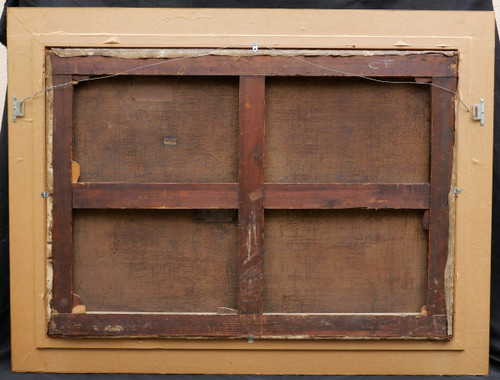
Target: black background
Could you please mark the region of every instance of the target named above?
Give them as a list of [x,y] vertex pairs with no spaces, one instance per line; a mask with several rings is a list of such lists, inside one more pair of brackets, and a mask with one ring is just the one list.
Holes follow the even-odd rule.
[[[385,0],[220,0],[100,0],[7,0],[6,7],[170,7],[255,8],[299,8],[322,9],[397,9],[420,10],[468,10],[493,11],[491,0]],[[19,380],[40,379],[99,380],[103,379],[120,380],[149,380],[161,378],[176,379],[210,380],[218,379],[231,380],[256,379],[283,380],[290,379],[298,380],[335,379],[354,379],[354,376],[250,376],[220,375],[216,376],[202,375],[129,375],[89,374],[18,374],[10,372],[10,328],[9,283],[8,218],[8,181],[7,114],[5,106],[0,137],[0,380],[21,379]],[[495,118],[493,192],[492,251],[491,323],[490,342],[490,376],[480,378],[500,379],[500,124],[500,79],[495,77]],[[5,8],[0,23],[0,42],[6,45],[6,13]],[[495,71],[500,69],[500,54],[497,33],[495,55]],[[439,376],[400,376],[396,378],[414,378],[433,379]],[[371,379],[393,379],[396,377],[372,376]]]

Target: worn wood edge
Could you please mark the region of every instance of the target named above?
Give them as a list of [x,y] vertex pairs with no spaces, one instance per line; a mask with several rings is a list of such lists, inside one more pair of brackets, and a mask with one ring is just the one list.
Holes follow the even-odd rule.
[[[454,311],[455,305],[455,253],[456,223],[456,206],[457,195],[454,194],[453,190],[457,185],[457,165],[455,157],[457,157],[457,144],[454,144],[453,151],[453,164],[451,176],[451,186],[448,197],[449,211],[449,228],[448,251],[448,255],[444,272],[445,282],[445,297],[448,331],[448,335],[453,336],[455,328],[454,321],[455,315]],[[455,128],[455,142],[457,138]]]
[[138,337],[163,338],[251,338],[274,339],[318,339],[325,338],[348,339],[407,339],[450,340],[447,332],[445,315],[431,315],[419,314],[413,315],[362,314],[310,315],[306,314],[298,315],[249,314],[229,315],[203,314],[83,314],[57,313],[53,315],[48,326],[48,332],[51,337],[119,337],[123,338]]
[[87,56],[98,56],[118,58],[139,58],[143,59],[150,58],[181,58],[192,54],[207,55],[238,56],[258,56],[262,55],[271,56],[357,56],[361,55],[366,56],[378,56],[395,55],[399,56],[414,55],[437,54],[448,56],[458,55],[457,51],[453,50],[377,50],[335,49],[271,49],[268,47],[260,47],[257,52],[250,50],[250,44],[247,49],[241,48],[210,49],[192,48],[181,49],[175,48],[109,48],[77,48],[73,47],[65,48],[51,48],[50,51],[57,56],[63,58],[67,58]]
[[[51,56],[54,74],[103,75],[228,75],[301,76],[355,76],[359,75],[377,77],[404,77],[457,76],[457,56],[447,56],[440,53],[431,53],[424,55],[386,55],[382,60],[379,56],[363,55],[341,56],[267,56],[263,55],[241,56],[225,56],[221,55],[189,56],[184,59],[165,59],[149,58],[145,59],[129,58],[115,58],[100,56],[86,56],[67,58],[60,57],[51,52]],[[145,64],[150,66],[142,68]]]
[[73,209],[122,209],[126,208],[133,209],[238,209],[238,183],[198,184],[169,184],[137,183],[73,183]]
[[[46,199],[46,232],[45,258],[46,262],[45,269],[45,301],[46,321],[50,320],[51,312],[51,306],[53,295],[52,289],[53,287],[53,274],[52,251],[52,223],[53,201],[51,196]],[[53,90],[50,90],[45,93],[45,134],[46,186],[45,191],[50,194],[53,193],[53,173],[52,160],[53,138]],[[53,83],[52,78],[52,69],[50,57],[47,55],[45,58],[45,86],[51,87]]]
[[429,184],[310,184],[264,184],[264,207],[268,209],[338,209],[355,208],[378,209],[429,209]]

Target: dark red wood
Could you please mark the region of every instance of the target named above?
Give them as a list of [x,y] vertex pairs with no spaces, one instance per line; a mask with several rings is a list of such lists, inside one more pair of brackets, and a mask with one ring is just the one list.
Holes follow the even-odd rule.
[[[73,89],[72,84],[53,89],[53,102],[54,106],[53,121],[53,190],[52,238],[53,284],[53,308],[58,312],[71,312],[73,297],[72,290],[72,169],[72,123]],[[71,81],[71,75],[53,75],[53,86]]]
[[157,209],[238,209],[238,183],[218,184],[160,184],[138,183],[73,183],[73,207],[79,209]]
[[[175,209],[189,208],[198,209],[231,209],[238,208],[238,184],[169,184],[125,183],[73,183],[73,207],[78,209],[101,208],[121,209],[125,208],[136,209],[160,208]],[[264,207],[271,209],[335,209],[356,208],[379,209],[389,208],[396,209],[427,209],[429,205],[429,184],[264,184]]]
[[270,209],[335,209],[356,208],[379,209],[389,208],[394,209],[427,209],[429,205],[429,184],[424,184],[264,184],[264,207]]
[[[444,276],[448,253],[449,225],[449,209],[448,198],[451,188],[451,181],[453,161],[453,157],[455,110],[453,94],[436,87],[432,87],[431,94],[432,107],[431,122],[431,173],[430,196],[429,225],[429,251],[427,309],[430,314],[446,314],[445,289]],[[433,83],[453,91],[456,91],[456,78],[433,78]]]
[[432,82],[432,78],[430,77],[415,77],[414,79],[416,83],[428,83]]
[[[128,75],[239,75],[288,76],[298,75],[303,76],[353,76],[350,74],[378,77],[419,77],[442,76],[457,76],[457,57],[437,53],[425,54],[365,56],[361,55],[346,56],[312,56],[298,57],[272,56],[261,56],[255,55],[246,57],[209,55],[200,57],[183,59],[123,59],[98,56],[62,58],[52,54],[52,70],[54,74],[110,75],[121,73]],[[324,66],[335,70],[326,70],[319,66]],[[153,64],[145,68],[136,69],[143,66]],[[303,59],[314,64],[305,63]]]
[[203,315],[183,314],[54,314],[49,322],[48,331],[50,336],[77,337],[211,337],[217,338],[232,337],[248,338],[250,336],[257,338],[370,338],[422,338],[430,340],[448,340],[445,315],[407,314],[384,315],[370,314],[301,314],[221,315],[207,314]]
[[[115,336],[184,337],[261,337],[266,338],[295,337],[330,338],[404,338],[449,339],[446,315],[444,273],[447,258],[449,218],[448,195],[450,190],[454,131],[454,95],[432,87],[432,156],[430,184],[263,184],[264,158],[265,76],[343,76],[362,75],[374,77],[416,77],[417,83],[432,77],[433,83],[455,90],[457,57],[439,54],[333,57],[329,56],[287,57],[254,56],[246,57],[211,56],[178,60],[128,59],[97,57],[60,58],[51,53],[54,85],[89,76],[111,75],[125,72],[129,75],[240,75],[239,183],[187,184],[71,183],[73,85],[54,89],[54,117],[53,166],[54,170],[53,249],[53,312],[48,331],[51,336],[93,337]],[[72,207],[84,208],[239,208],[239,276],[238,315],[186,314],[70,314],[72,306]],[[428,314],[389,315],[359,314],[283,314],[277,315],[263,314],[263,253],[264,207],[278,209],[339,208],[375,208],[429,209],[429,260],[427,306]],[[142,64],[160,64],[137,70]]]
[[263,312],[263,247],[264,213],[263,199],[264,163],[263,155],[264,151],[265,97],[265,78],[261,76],[241,76],[240,81],[239,145],[239,228],[238,232],[239,256],[238,270],[239,278],[238,311],[243,314],[259,314]]

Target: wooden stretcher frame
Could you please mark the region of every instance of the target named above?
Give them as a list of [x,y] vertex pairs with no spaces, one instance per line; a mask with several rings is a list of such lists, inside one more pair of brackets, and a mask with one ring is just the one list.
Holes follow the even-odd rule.
[[[288,338],[389,338],[452,339],[451,307],[447,307],[445,298],[445,273],[448,254],[449,212],[448,197],[451,185],[455,109],[453,94],[433,85],[431,89],[431,154],[430,183],[360,184],[308,184],[264,183],[265,80],[271,76],[350,76],[343,73],[327,71],[291,57],[258,56],[234,59],[230,56],[206,56],[176,61],[161,65],[162,60],[126,59],[95,56],[64,58],[49,53],[53,85],[75,83],[54,89],[53,110],[54,117],[52,162],[54,183],[52,196],[54,203],[52,215],[53,309],[49,325],[49,335],[97,337],[108,336]],[[239,183],[190,184],[100,183],[72,183],[72,161],[73,89],[80,77],[114,75],[124,72],[134,75],[184,75],[188,76],[231,75],[239,77]],[[168,318],[163,314],[72,313],[72,309],[79,304],[73,293],[72,209],[97,209],[158,209],[215,208],[239,210],[239,285],[237,315],[168,313]],[[265,209],[344,209],[349,208],[380,209],[419,209],[428,211],[429,246],[426,307],[424,313],[344,314],[280,314],[264,313],[263,238]],[[370,65],[374,58],[361,56],[341,57],[309,57],[308,61],[323,67],[341,67],[353,74],[395,80],[408,80],[409,74],[452,91],[456,91],[457,55],[415,54],[405,56],[383,55],[383,59],[391,63],[390,67]],[[143,65],[157,65],[138,70]],[[147,202],[141,194],[147,194]]]
[[[455,318],[453,339],[449,342],[367,341],[256,341],[251,345],[245,341],[129,340],[112,341],[103,339],[65,340],[50,338],[46,335],[46,282],[51,276],[45,267],[46,215],[45,203],[39,192],[45,191],[45,106],[44,95],[26,103],[26,116],[10,124],[11,261],[13,369],[20,371],[220,373],[437,374],[483,373],[487,372],[489,277],[489,251],[492,144],[492,109],[487,107],[485,127],[481,127],[459,106],[456,111],[455,182],[463,191],[456,201],[456,229],[451,235],[456,257]],[[276,48],[381,49],[457,50],[460,58],[458,89],[466,104],[478,103],[480,96],[492,105],[493,41],[493,14],[483,12],[323,11],[259,10],[205,10],[168,9],[156,10],[9,9],[9,99],[14,93],[22,99],[44,88],[45,53],[48,47],[131,47],[150,48],[161,47],[218,48],[222,45],[243,45],[255,42]],[[395,360],[399,361],[398,367],[386,367]],[[109,364],[120,356],[120,365]],[[45,17],[54,21],[49,24],[41,21]],[[268,25],[265,20],[280,20]],[[121,19],[116,25],[108,20]],[[235,20],[235,24],[227,23],[228,19]],[[24,281],[26,275],[34,281]],[[138,364],[132,357],[141,358]]]

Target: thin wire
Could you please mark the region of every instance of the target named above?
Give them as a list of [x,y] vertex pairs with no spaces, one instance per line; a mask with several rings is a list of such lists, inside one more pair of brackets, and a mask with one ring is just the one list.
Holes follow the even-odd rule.
[[[121,72],[109,75],[74,80],[59,84],[47,87],[20,101],[21,103],[34,98],[41,94],[57,88],[79,83],[84,82],[107,79],[124,75],[149,67],[158,66],[174,62],[211,55],[220,51],[232,48],[243,47],[248,47],[248,45],[233,45],[215,49],[202,53],[190,56],[174,58],[163,61],[152,63],[137,67]],[[361,78],[370,81],[385,84],[401,84],[424,85],[438,88],[454,95],[457,100],[462,104],[465,109],[472,117],[476,116],[456,92],[452,90],[434,83],[430,82],[398,81],[386,80],[375,78],[333,68],[312,62],[298,56],[288,56],[288,57],[307,64],[324,70],[341,74],[348,76]],[[267,46],[263,48],[279,53],[280,51],[272,47]],[[253,49],[251,45],[249,49]]]
[[47,87],[20,101],[20,103],[24,103],[27,100],[33,99],[41,94],[57,88],[79,83],[84,82],[107,79],[124,75],[126,75],[139,70],[150,67],[162,65],[178,61],[180,61],[192,58],[197,58],[205,56],[211,55],[220,51],[232,48],[243,47],[247,47],[247,45],[233,45],[215,49],[202,53],[190,56],[180,57],[152,63],[141,66],[135,67],[125,71],[113,74],[101,76],[87,78],[65,82],[60,84]]
[[[379,79],[345,71],[340,70],[328,67],[312,62],[297,56],[289,56],[289,57],[315,67],[320,68],[325,70],[342,74],[347,76],[351,76],[360,78],[374,82],[388,84],[405,84],[422,85],[426,85],[438,88],[454,95],[457,100],[462,104],[468,113],[475,117],[474,113],[470,109],[457,93],[457,92],[442,86],[436,84],[431,82],[425,82],[403,81],[395,81]],[[271,47],[266,47],[266,48],[277,52],[279,51]]]

